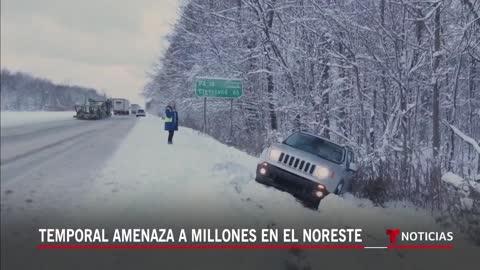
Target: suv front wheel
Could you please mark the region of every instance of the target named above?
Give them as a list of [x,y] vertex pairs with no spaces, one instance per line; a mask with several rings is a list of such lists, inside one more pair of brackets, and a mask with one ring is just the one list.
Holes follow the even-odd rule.
[[334,194],[339,195],[341,195],[344,188],[344,182],[342,179],[339,184],[337,186],[334,192]]

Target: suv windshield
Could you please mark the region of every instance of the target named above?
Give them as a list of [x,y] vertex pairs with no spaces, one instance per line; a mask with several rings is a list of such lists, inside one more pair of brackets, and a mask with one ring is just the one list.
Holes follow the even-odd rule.
[[342,163],[344,154],[344,148],[340,146],[317,137],[301,132],[297,132],[288,137],[283,143],[292,147],[305,151],[323,158],[336,163]]

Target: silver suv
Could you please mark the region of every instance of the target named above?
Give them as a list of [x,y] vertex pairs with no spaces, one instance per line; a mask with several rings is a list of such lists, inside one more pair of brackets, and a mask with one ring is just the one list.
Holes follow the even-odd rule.
[[330,193],[341,194],[350,190],[353,174],[357,169],[357,165],[355,164],[353,151],[349,148],[332,142],[323,138],[304,132],[297,132],[290,135],[284,142],[273,144],[262,152],[256,173],[256,181],[265,185],[275,187],[279,189],[290,193],[310,207],[317,208],[321,200]]

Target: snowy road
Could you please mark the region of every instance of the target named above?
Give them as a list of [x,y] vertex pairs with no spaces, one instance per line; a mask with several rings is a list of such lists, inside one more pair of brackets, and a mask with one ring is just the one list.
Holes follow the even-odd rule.
[[[441,251],[349,250],[344,251],[292,250],[236,250],[193,251],[183,250],[127,252],[123,251],[98,252],[85,250],[79,251],[37,250],[38,234],[34,228],[50,227],[55,228],[101,227],[130,228],[140,227],[157,228],[203,228],[207,227],[226,228],[263,228],[267,227],[286,228],[362,228],[366,231],[363,245],[386,245],[385,229],[398,227],[405,231],[442,230],[427,213],[398,205],[387,208],[374,207],[371,202],[354,198],[350,194],[343,198],[332,195],[323,200],[319,212],[306,209],[288,194],[264,187],[253,181],[257,159],[190,129],[182,128],[175,136],[173,145],[167,145],[162,119],[154,117],[136,119],[128,117],[115,117],[104,121],[82,121],[62,120],[2,129],[2,196],[1,201],[2,237],[16,240],[23,239],[23,243],[6,252],[22,251],[23,256],[28,255],[31,260],[14,259],[7,264],[18,269],[34,265],[46,268],[86,269],[90,260],[98,262],[96,267],[136,269],[139,262],[167,269],[188,269],[194,259],[205,268],[232,269],[262,268],[267,269],[300,269],[304,266],[314,270],[318,264],[324,267],[353,267],[357,269],[393,269],[409,269],[414,266],[418,269],[451,269],[457,264],[448,255],[454,254],[463,260],[472,259],[469,255],[472,250],[459,241],[458,248],[448,253]],[[33,231],[31,235],[23,233],[29,228]],[[53,265],[45,265],[48,258]],[[76,256],[86,259],[80,262]],[[76,264],[68,263],[75,258]]]
[[22,119],[7,120],[2,117],[1,142],[1,211],[2,241],[5,235],[20,235],[26,229],[48,224],[56,224],[60,217],[75,208],[76,197],[90,190],[93,180],[106,161],[110,158],[134,125],[137,119],[130,117],[117,117],[99,121],[82,121],[74,119],[71,113],[67,119],[62,112],[60,117],[55,117],[34,119],[29,122]]

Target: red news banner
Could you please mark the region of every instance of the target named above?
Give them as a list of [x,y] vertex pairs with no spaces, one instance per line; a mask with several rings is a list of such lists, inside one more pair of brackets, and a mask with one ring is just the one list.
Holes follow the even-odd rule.
[[111,232],[104,229],[70,229],[44,228],[38,230],[40,234],[40,240],[39,249],[399,249],[451,249],[454,245],[448,244],[453,241],[453,232],[403,232],[399,229],[387,229],[385,235],[385,245],[367,245],[362,235],[362,229],[345,228],[315,229],[279,229],[271,228],[258,230],[254,229],[181,229],[177,230],[169,229],[115,229]]

